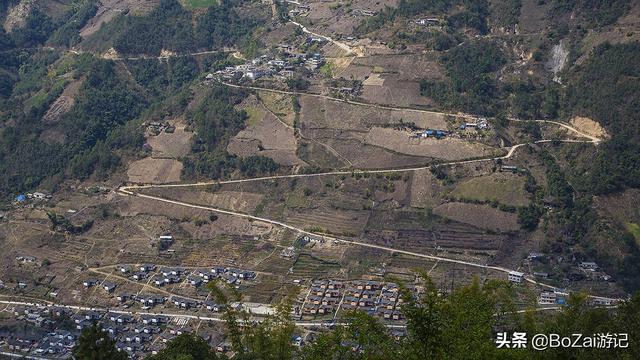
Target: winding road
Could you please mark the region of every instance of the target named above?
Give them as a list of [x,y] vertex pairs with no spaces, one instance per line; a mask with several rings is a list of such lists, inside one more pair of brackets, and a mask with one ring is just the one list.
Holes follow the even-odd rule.
[[351,47],[330,37],[310,31],[306,27],[299,23],[292,20],[288,21],[293,24],[298,26],[303,32],[323,39],[334,44],[343,50],[347,51],[347,55],[351,54],[353,51]]
[[[208,206],[199,205],[141,193],[136,190],[155,188],[167,188],[190,187],[241,183],[271,180],[339,175],[347,175],[359,172],[366,173],[380,173],[411,172],[428,169],[434,166],[439,167],[512,158],[518,148],[528,145],[559,142],[570,143],[591,143],[595,145],[599,143],[600,139],[587,135],[568,125],[560,122],[543,120],[527,120],[511,119],[510,120],[520,122],[532,121],[556,124],[590,140],[554,140],[548,139],[513,145],[504,156],[448,162],[431,165],[407,168],[366,170],[334,171],[310,174],[295,174],[270,176],[235,180],[197,182],[193,183],[159,184],[125,185],[117,189],[117,193],[122,195],[139,197],[170,204],[182,206],[224,214],[263,222],[290,229],[303,234],[322,237],[327,240],[350,245],[365,247],[427,259],[457,264],[508,273],[516,270],[503,267],[477,263],[439,256],[425,254],[335,237],[330,235],[311,232],[284,222],[240,212]],[[540,282],[526,275],[525,280],[530,283],[557,291],[557,287]],[[601,296],[589,295],[591,298],[612,301],[621,300]],[[262,88],[244,87],[259,90],[266,90]],[[274,90],[272,91],[293,94],[285,91]],[[359,105],[372,106],[363,103]],[[422,110],[412,109],[417,112]]]
[[[117,189],[117,193],[122,195],[139,197],[166,203],[225,214],[263,222],[293,230],[303,234],[323,237],[329,240],[352,245],[365,247],[422,258],[452,263],[509,273],[515,270],[502,267],[476,263],[438,256],[419,253],[371,244],[310,232],[300,228],[283,222],[239,212],[189,203],[141,193],[137,190],[156,188],[177,188],[242,183],[271,180],[339,175],[347,175],[358,172],[369,173],[413,172],[428,169],[434,166],[438,167],[508,159],[512,157],[518,148],[528,145],[559,142],[570,143],[591,143],[596,145],[602,140],[587,134],[565,123],[549,120],[525,120],[514,118],[507,119],[514,122],[531,122],[555,124],[589,140],[575,140],[571,139],[561,140],[546,139],[528,143],[517,144],[510,147],[504,156],[456,161],[415,167],[365,170],[334,171],[309,174],[298,174],[280,175],[234,180],[197,182],[193,183],[125,185]],[[456,114],[417,109],[388,106],[337,98],[320,94],[303,93],[220,82],[224,85],[235,88],[270,92],[289,95],[305,95],[362,106],[380,109],[410,111],[429,114],[435,114],[474,119],[479,116],[468,114]],[[524,276],[527,282],[556,290],[554,286],[539,282],[530,277]],[[611,300],[619,300],[591,295],[592,298]],[[305,29],[302,25],[295,23],[297,25]]]

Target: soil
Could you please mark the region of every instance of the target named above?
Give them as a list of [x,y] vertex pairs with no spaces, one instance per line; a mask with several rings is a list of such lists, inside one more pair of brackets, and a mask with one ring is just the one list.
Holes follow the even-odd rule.
[[576,116],[570,120],[570,124],[578,130],[584,133],[601,139],[605,139],[610,137],[606,130],[597,122],[589,118]]
[[386,128],[373,127],[367,135],[365,139],[365,143],[385,148],[399,153],[416,156],[420,156],[448,160],[459,160],[468,158],[485,157],[497,155],[497,150],[478,143],[473,143],[453,138],[438,139],[432,138],[413,138],[411,132]]
[[82,79],[70,82],[65,88],[59,98],[54,101],[49,108],[43,117],[43,122],[49,124],[53,124],[58,122],[62,116],[68,112],[72,108],[75,103],[75,98],[78,94],[78,93],[83,81]]
[[180,161],[169,159],[156,159],[148,157],[140,160],[135,161],[129,165],[127,172],[128,178],[129,181],[135,183],[168,183],[180,181],[180,177],[183,165]]
[[155,158],[179,158],[187,155],[191,149],[191,139],[194,133],[185,131],[186,125],[182,119],[175,119],[168,122],[175,127],[175,131],[172,133],[163,132],[155,136],[149,136],[147,142],[152,148],[152,156]]
[[454,202],[441,205],[433,209],[433,213],[450,219],[484,229],[496,231],[517,231],[520,227],[517,220],[517,214],[505,212],[491,207],[487,205],[482,205]]

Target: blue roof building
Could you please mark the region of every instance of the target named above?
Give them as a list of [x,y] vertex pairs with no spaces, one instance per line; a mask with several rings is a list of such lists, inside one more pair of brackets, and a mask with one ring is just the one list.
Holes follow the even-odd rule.
[[27,198],[26,197],[24,194],[20,194],[16,197],[16,201],[19,202],[25,202]]

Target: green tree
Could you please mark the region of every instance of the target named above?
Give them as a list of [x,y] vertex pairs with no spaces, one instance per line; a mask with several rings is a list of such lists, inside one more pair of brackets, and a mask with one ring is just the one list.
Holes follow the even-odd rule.
[[73,357],[78,360],[125,360],[129,358],[126,353],[118,351],[115,346],[115,341],[95,323],[92,326],[85,329],[80,336],[77,344],[73,350]]
[[195,334],[182,334],[167,343],[167,346],[157,354],[148,358],[151,360],[215,360],[220,359],[215,352],[203,338]]

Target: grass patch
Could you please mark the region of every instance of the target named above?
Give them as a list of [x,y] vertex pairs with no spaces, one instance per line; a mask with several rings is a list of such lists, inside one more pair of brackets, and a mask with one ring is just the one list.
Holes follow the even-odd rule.
[[640,245],[640,225],[636,223],[628,222],[626,225],[627,230],[633,235],[637,243]]
[[264,116],[264,113],[258,109],[254,107],[246,107],[248,108],[244,108],[248,116],[247,122],[247,126],[255,126],[261,121]]
[[184,0],[184,4],[188,7],[193,8],[205,8],[211,6],[218,5],[218,0]]
[[477,177],[458,184],[451,194],[456,197],[464,199],[486,201],[496,201],[502,204],[517,206],[525,206],[529,204],[529,200],[528,195],[524,188],[525,178],[520,176],[515,176],[508,174],[492,174],[492,175]]
[[293,272],[294,276],[312,277],[310,278],[319,277],[326,277],[333,273],[336,273],[340,271],[340,264],[337,262],[323,259],[307,254],[300,254],[293,266]]
[[299,192],[292,192],[287,195],[287,196],[285,200],[285,204],[287,208],[306,208],[310,206],[310,201],[308,197],[303,195]]
[[266,92],[259,92],[260,99],[264,106],[276,115],[282,120],[289,125],[293,125],[295,113],[292,104],[291,97],[279,94]]

